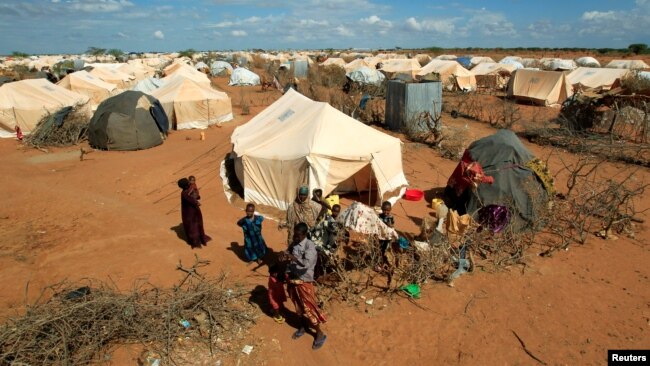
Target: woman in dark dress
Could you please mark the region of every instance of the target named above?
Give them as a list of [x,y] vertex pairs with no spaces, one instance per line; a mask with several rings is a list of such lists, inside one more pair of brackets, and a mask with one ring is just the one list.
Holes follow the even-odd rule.
[[193,247],[199,247],[202,245],[206,245],[211,239],[204,231],[202,214],[200,207],[201,203],[196,199],[191,188],[191,184],[187,178],[183,178],[178,181],[178,186],[183,190],[181,194],[181,208],[183,227],[189,244]]

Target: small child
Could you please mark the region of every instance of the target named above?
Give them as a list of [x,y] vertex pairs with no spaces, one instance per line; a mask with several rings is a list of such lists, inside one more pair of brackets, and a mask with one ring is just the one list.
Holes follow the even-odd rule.
[[190,183],[190,194],[194,199],[199,200],[200,200],[200,197],[199,190],[196,184],[196,180],[195,176],[189,176],[188,179]]
[[[381,210],[383,211],[379,215],[379,217],[383,223],[387,225],[388,227],[393,228],[394,226],[394,218],[391,213],[392,205],[388,200],[382,203]],[[381,243],[382,253],[383,253],[387,250],[391,240],[381,240],[380,243]]]
[[285,292],[284,283],[286,282],[287,276],[285,272],[279,264],[274,264],[269,267],[268,292],[268,298],[272,308],[274,321],[278,323],[282,323],[285,321],[284,317],[280,314],[280,310],[285,311],[284,304],[287,300],[287,297]]
[[[379,215],[380,220],[389,227],[392,228],[394,227],[394,218],[391,213],[392,205],[388,200],[382,203],[381,209],[382,211]],[[389,263],[389,259],[386,253],[388,249],[391,245],[391,240],[379,240],[382,255],[383,267],[388,269]],[[389,273],[388,278],[389,285],[392,278]],[[374,269],[379,272],[383,268],[379,267]]]
[[325,217],[326,227],[326,237],[324,241],[324,245],[326,249],[331,250],[336,249],[338,236],[339,235],[340,225],[337,221],[337,218],[340,213],[341,208],[339,204],[334,204],[331,209],[332,211],[331,215],[327,213]]
[[322,189],[318,188],[317,188],[313,190],[312,195],[313,193],[311,200],[319,204],[323,207],[323,210],[321,211],[321,215],[324,215],[325,212],[327,212],[331,211],[331,208],[329,204],[323,197],[323,193]]
[[246,216],[237,221],[237,225],[242,228],[244,236],[244,253],[248,261],[256,261],[260,262],[267,253],[267,247],[264,239],[262,235],[262,223],[265,217],[255,214],[255,204],[249,203],[246,207]]

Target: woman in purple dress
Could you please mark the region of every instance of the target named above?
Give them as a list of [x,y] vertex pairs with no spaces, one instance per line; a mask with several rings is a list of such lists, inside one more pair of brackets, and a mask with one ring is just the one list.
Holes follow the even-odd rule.
[[178,181],[178,186],[183,190],[181,194],[181,211],[184,230],[187,238],[187,242],[193,247],[199,247],[202,245],[206,245],[211,239],[204,231],[202,214],[200,207],[201,203],[194,197],[189,180],[187,178],[183,178]]

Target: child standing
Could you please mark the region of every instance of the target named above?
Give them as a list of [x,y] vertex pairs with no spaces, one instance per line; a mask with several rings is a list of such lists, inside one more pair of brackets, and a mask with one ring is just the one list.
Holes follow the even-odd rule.
[[244,235],[244,251],[246,258],[250,261],[259,261],[267,254],[267,247],[264,239],[262,235],[262,223],[265,217],[255,214],[255,204],[249,203],[246,207],[246,216],[238,221],[236,224],[242,228]]
[[[388,227],[393,228],[394,226],[394,218],[391,213],[392,209],[392,205],[388,200],[382,203],[381,210],[383,211],[379,215],[379,217],[383,223],[387,225]],[[387,250],[391,240],[380,240],[381,248],[383,254]]]
[[340,229],[340,225],[337,221],[338,216],[340,213],[341,208],[339,204],[334,204],[331,209],[331,215],[326,213],[325,219],[326,227],[324,245],[325,249],[330,250],[335,250],[337,246],[337,241]]
[[284,310],[284,304],[287,300],[286,294],[284,286],[287,277],[286,273],[282,270],[281,265],[275,264],[269,267],[268,292],[268,298],[272,308],[273,314],[273,319],[278,323],[282,323],[285,321],[284,317],[280,314],[280,310]]

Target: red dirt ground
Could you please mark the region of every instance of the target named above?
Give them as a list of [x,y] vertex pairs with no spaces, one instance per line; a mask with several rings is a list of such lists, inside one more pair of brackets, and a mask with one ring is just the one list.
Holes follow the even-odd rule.
[[[266,284],[266,268],[254,271],[231,248],[242,245],[242,233],[235,223],[244,213],[226,202],[219,173],[219,164],[231,147],[229,138],[234,128],[252,117],[241,115],[240,98],[248,99],[253,116],[281,95],[277,92],[258,92],[258,88],[229,88],[221,78],[216,83],[233,98],[235,121],[206,130],[206,141],[201,141],[197,130],[173,132],[163,145],[147,150],[132,152],[93,151],[84,162],[78,160],[78,147],[54,149],[49,154],[23,147],[11,139],[0,140],[0,181],[3,191],[0,207],[0,319],[22,312],[25,296],[32,301],[44,286],[66,279],[94,278],[113,281],[123,289],[129,289],[135,280],[145,278],[157,286],[170,286],[179,280],[178,260],[191,264],[195,253],[213,263],[203,271],[211,276],[223,271],[252,289]],[[604,240],[591,236],[585,245],[573,245],[549,258],[538,257],[539,247],[529,250],[526,266],[511,267],[496,273],[477,271],[459,278],[453,288],[437,282],[425,285],[419,307],[403,299],[375,298],[374,305],[351,306],[334,302],[327,310],[330,319],[324,328],[329,338],[321,351],[311,351],[312,336],[291,340],[292,327],[277,324],[263,313],[244,343],[256,346],[250,355],[239,354],[223,358],[224,365],[450,365],[536,364],[513,335],[518,333],[529,351],[549,365],[605,364],[608,349],[650,349],[650,309],[648,229],[638,224],[636,239]],[[180,223],[178,178],[194,174],[201,189],[206,230],[214,239],[208,246],[194,251],[172,230]],[[457,162],[440,158],[439,153],[424,146],[406,142],[403,149],[404,169],[411,186],[425,190],[443,186]],[[426,202],[401,201],[394,210],[399,231],[418,232],[417,220],[432,212]],[[486,124],[443,115],[445,125],[466,126],[470,141],[495,132]],[[113,354],[112,365],[134,365],[140,347],[119,347]],[[285,236],[269,219],[264,228],[265,239],[275,251],[282,250]],[[636,168],[619,164],[603,164],[601,174],[606,176]],[[558,151],[550,160],[551,173],[561,170],[560,159],[571,160],[572,155]],[[525,143],[536,155],[544,157],[552,150]],[[639,169],[639,176],[647,182],[650,175],[647,169]],[[644,197],[638,206],[642,209],[650,208],[650,200]],[[564,177],[557,177],[558,189],[564,188]],[[193,364],[215,364],[206,358]]]

